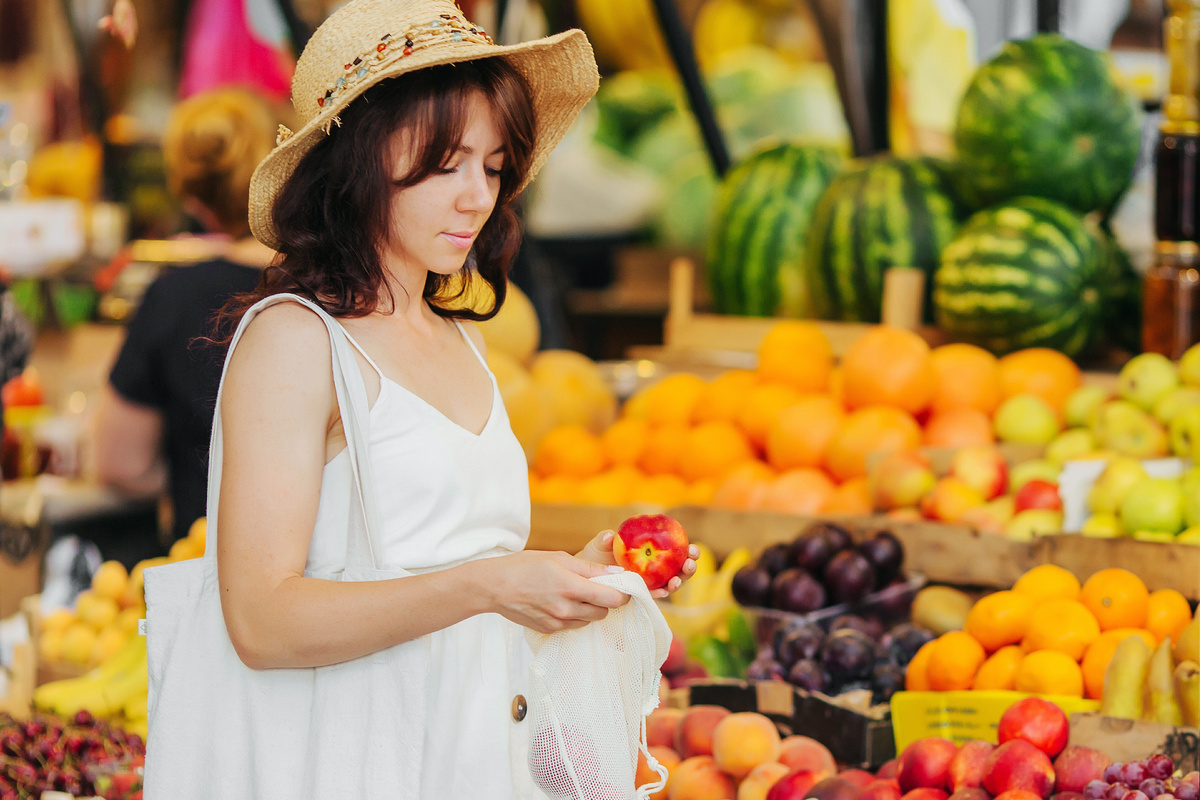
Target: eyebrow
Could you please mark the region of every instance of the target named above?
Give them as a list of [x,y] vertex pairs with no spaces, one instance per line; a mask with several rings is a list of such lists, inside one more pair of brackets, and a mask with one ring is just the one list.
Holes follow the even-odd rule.
[[[460,145],[457,150],[471,156],[474,152],[473,148],[466,145]],[[502,154],[504,151],[504,146],[502,145],[495,149],[490,155]]]

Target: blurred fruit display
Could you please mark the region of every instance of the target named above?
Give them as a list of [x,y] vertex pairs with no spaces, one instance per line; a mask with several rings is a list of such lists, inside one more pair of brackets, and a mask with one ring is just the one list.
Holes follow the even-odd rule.
[[0,798],[43,798],[43,792],[65,792],[68,796],[85,797],[99,796],[107,800],[141,800],[141,771],[145,755],[144,739],[139,735],[97,719],[87,711],[82,710],[67,716],[40,713],[21,721],[0,712]]

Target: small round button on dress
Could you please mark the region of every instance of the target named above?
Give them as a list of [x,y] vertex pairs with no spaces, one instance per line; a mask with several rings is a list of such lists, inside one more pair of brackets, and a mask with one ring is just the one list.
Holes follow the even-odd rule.
[[526,717],[527,711],[527,703],[526,699],[523,695],[519,694],[513,698],[511,710],[513,721],[520,722]]

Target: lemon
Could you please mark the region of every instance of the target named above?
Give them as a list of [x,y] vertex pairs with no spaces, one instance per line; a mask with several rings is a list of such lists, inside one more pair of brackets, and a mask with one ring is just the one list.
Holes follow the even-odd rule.
[[96,630],[87,623],[80,621],[72,624],[64,633],[61,648],[61,655],[63,659],[79,664],[87,664],[90,658],[97,638]]
[[111,560],[103,563],[92,577],[91,590],[97,595],[115,600],[121,596],[125,589],[129,577],[124,565],[117,561]]
[[110,624],[116,619],[119,609],[117,603],[111,598],[99,595],[90,590],[80,593],[76,601],[76,614],[79,620],[89,624],[98,630],[102,629]]
[[112,657],[125,644],[129,635],[114,624],[104,628],[95,638],[90,654],[89,663],[95,665],[100,664]]
[[122,609],[118,614],[113,626],[129,635],[137,634],[139,621],[145,616],[145,606],[134,606],[128,608]]
[[62,651],[64,640],[64,630],[60,629],[56,630],[45,630],[40,637],[38,644],[38,652],[42,660],[47,661],[57,661],[62,659]]
[[66,630],[77,619],[75,614],[71,610],[61,608],[55,610],[41,620],[41,628],[43,632],[56,631],[60,633]]
[[195,540],[201,542],[201,552],[206,539],[207,526],[206,517],[201,517],[194,521],[188,530],[187,537]]
[[175,562],[197,558],[203,555],[204,551],[204,543],[198,539],[186,537],[175,542],[171,547],[169,553],[169,561]]

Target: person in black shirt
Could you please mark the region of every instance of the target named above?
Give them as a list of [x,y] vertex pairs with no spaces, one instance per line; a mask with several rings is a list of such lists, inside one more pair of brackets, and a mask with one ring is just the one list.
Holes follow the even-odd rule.
[[220,90],[191,97],[174,110],[163,142],[168,180],[189,213],[218,238],[215,244],[218,257],[197,264],[170,268],[149,287],[127,330],[127,337],[114,366],[97,414],[96,451],[99,476],[105,483],[134,494],[150,494],[169,487],[173,510],[172,540],[182,538],[196,519],[205,515],[207,487],[207,456],[224,352],[205,340],[222,338],[212,327],[213,316],[233,295],[252,291],[274,253],[250,236],[248,220],[249,183],[256,164],[273,148],[277,120],[264,101],[244,90]]

